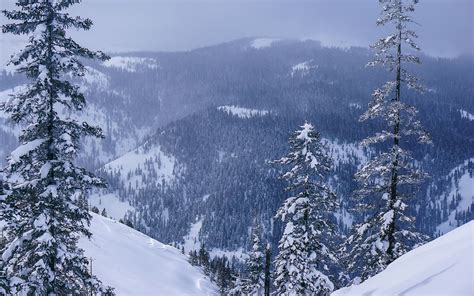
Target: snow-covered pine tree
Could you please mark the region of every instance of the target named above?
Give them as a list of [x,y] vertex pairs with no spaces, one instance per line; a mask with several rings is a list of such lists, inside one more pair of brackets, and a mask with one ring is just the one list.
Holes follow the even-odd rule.
[[277,215],[286,225],[278,247],[279,252],[276,258],[275,284],[278,295],[327,295],[334,289],[334,285],[326,274],[329,267],[336,260],[329,248],[327,243],[333,228],[330,222],[330,212],[336,207],[336,197],[325,184],[326,176],[330,169],[331,162],[326,153],[326,148],[321,141],[320,135],[311,124],[306,122],[300,129],[293,133],[289,140],[291,150],[288,155],[274,162],[290,168],[282,177],[290,184],[286,189],[294,195],[287,199],[278,211]]
[[241,296],[246,295],[244,291],[245,287],[245,284],[243,280],[242,279],[242,275],[240,274],[234,278],[232,286],[229,290],[228,293],[229,296]]
[[263,247],[261,241],[261,229],[259,224],[256,224],[253,229],[252,234],[252,244],[251,249],[249,253],[249,257],[247,261],[247,267],[248,275],[243,290],[246,295],[262,296],[264,287],[264,254],[262,249]]
[[420,122],[416,118],[417,110],[403,101],[401,92],[409,89],[422,90],[417,78],[408,72],[407,65],[420,63],[419,58],[406,52],[420,49],[415,41],[417,34],[408,27],[415,23],[412,16],[417,0],[378,0],[382,6],[381,18],[377,20],[378,25],[392,25],[395,31],[387,37],[381,39],[372,46],[376,52],[376,57],[368,66],[384,65],[394,77],[380,88],[375,90],[367,111],[361,116],[360,120],[381,119],[386,125],[382,131],[366,139],[361,143],[365,146],[389,142],[389,149],[375,156],[354,175],[361,186],[355,193],[360,209],[368,219],[362,223],[355,226],[353,235],[349,237],[344,251],[349,264],[350,274],[358,280],[364,280],[386,268],[386,266],[424,240],[424,236],[415,231],[413,218],[407,214],[406,199],[410,197],[410,191],[406,190],[407,185],[417,184],[426,176],[416,165],[409,152],[401,148],[402,140],[414,135],[421,144],[430,142],[429,136],[422,128]]
[[10,189],[1,197],[0,219],[6,222],[5,230],[8,235],[8,243],[2,250],[1,266],[5,276],[2,285],[8,295],[82,295],[108,293],[99,280],[88,271],[88,259],[77,245],[80,236],[90,237],[89,225],[91,217],[86,208],[77,205],[90,187],[102,185],[102,181],[86,170],[75,165],[74,160],[80,148],[80,139],[84,136],[103,137],[101,129],[74,119],[74,115],[83,110],[86,104],[84,96],[68,78],[84,75],[87,70],[80,62],[79,58],[97,58],[103,60],[108,57],[102,53],[91,51],[81,46],[68,36],[66,30],[70,28],[88,30],[92,24],[92,20],[69,16],[67,9],[81,0],[37,0],[31,1],[17,0],[17,10],[2,11],[6,18],[13,22],[2,26],[3,32],[18,35],[28,35],[27,45],[11,58],[10,64],[17,66],[17,72],[25,74],[30,81],[28,85],[0,105],[0,109],[8,114],[13,122],[24,126],[19,138],[20,146],[12,152],[4,169]]

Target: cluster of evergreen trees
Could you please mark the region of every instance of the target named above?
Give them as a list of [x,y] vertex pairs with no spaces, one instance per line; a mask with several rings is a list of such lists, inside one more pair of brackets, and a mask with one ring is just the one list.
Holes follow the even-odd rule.
[[[191,250],[188,255],[188,259],[191,265],[200,267],[205,275],[209,276],[210,280],[214,282],[219,287],[219,292],[223,295],[229,294],[232,289],[235,289],[235,282],[238,277],[238,270],[240,269],[238,261],[234,258],[230,260],[225,256],[211,258],[209,252],[203,243],[199,250]],[[183,255],[185,251],[184,248],[182,248]]]
[[[382,16],[378,21],[378,25],[393,24],[396,32],[380,40],[373,46],[376,50],[376,60],[369,65],[382,64],[395,74],[394,80],[386,82],[381,88],[375,90],[368,110],[361,116],[361,120],[378,119],[386,124],[382,131],[364,140],[362,144],[367,146],[392,141],[363,165],[355,175],[360,184],[354,195],[359,202],[359,209],[366,217],[362,223],[354,225],[353,233],[347,239],[338,253],[335,249],[336,242],[332,216],[337,205],[336,197],[327,181],[327,174],[331,172],[331,160],[318,132],[310,123],[306,123],[289,138],[290,152],[284,157],[274,162],[287,168],[281,177],[290,185],[286,188],[292,195],[285,200],[276,215],[285,225],[278,247],[273,278],[276,295],[330,295],[335,286],[363,281],[385,269],[390,263],[419,244],[425,241],[426,237],[415,230],[414,223],[405,200],[414,196],[407,187],[418,184],[426,175],[417,166],[410,154],[403,147],[407,137],[414,137],[421,143],[430,143],[430,137],[422,128],[416,116],[417,110],[403,101],[402,88],[421,89],[417,78],[406,70],[406,63],[419,63],[418,57],[406,53],[402,46],[407,44],[410,49],[419,50],[415,40],[417,36],[409,27],[416,2],[406,4],[399,0],[380,0],[383,7]],[[261,247],[253,245],[248,264],[248,276],[251,289],[239,289],[241,295],[262,295],[263,269]],[[245,279],[239,281],[245,288]],[[259,240],[253,237],[254,242],[258,244]]]

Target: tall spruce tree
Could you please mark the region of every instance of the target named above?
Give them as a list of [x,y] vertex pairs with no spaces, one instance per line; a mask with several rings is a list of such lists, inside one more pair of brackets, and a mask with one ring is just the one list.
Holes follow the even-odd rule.
[[406,199],[413,196],[408,186],[420,183],[426,175],[416,165],[409,152],[401,148],[408,137],[415,137],[419,143],[430,143],[429,135],[422,129],[420,122],[416,118],[417,111],[414,107],[407,105],[402,97],[402,90],[405,98],[409,90],[423,90],[417,78],[407,70],[409,64],[421,63],[418,57],[407,52],[420,50],[415,41],[417,34],[409,28],[414,22],[412,16],[417,0],[378,0],[382,6],[381,18],[377,20],[378,25],[392,25],[394,29],[393,33],[375,43],[372,47],[376,52],[375,60],[368,66],[383,65],[394,75],[393,80],[387,81],[382,87],[375,90],[367,111],[361,116],[360,120],[378,119],[385,123],[384,129],[361,143],[366,146],[376,145],[380,148],[388,147],[387,151],[383,151],[374,157],[357,172],[355,176],[360,185],[355,195],[359,203],[359,208],[367,218],[364,222],[355,226],[354,233],[348,239],[345,251],[350,273],[358,280],[364,280],[386,268],[386,266],[424,240],[424,236],[415,231],[413,218],[408,215]]
[[95,52],[82,47],[65,33],[70,28],[88,30],[92,24],[92,20],[70,16],[66,11],[81,0],[17,0],[17,10],[2,11],[6,18],[13,22],[2,26],[3,32],[18,35],[28,35],[28,41],[25,47],[12,57],[10,63],[17,67],[17,72],[25,74],[30,81],[28,85],[0,105],[0,109],[8,114],[13,122],[24,126],[18,141],[22,144],[12,152],[4,169],[10,188],[0,198],[1,209],[0,218],[5,221],[8,242],[2,250],[2,270],[5,276],[2,286],[8,295],[81,295],[107,293],[98,279],[89,272],[87,258],[77,244],[81,236],[90,237],[89,225],[91,217],[86,208],[78,205],[89,188],[102,185],[102,181],[86,170],[75,165],[74,161],[80,147],[80,141],[83,136],[103,137],[101,129],[74,119],[75,115],[87,106],[84,96],[70,78],[84,75],[87,70],[80,62],[79,58],[97,58],[103,60],[108,57],[100,52]]
[[276,258],[276,265],[275,284],[278,295],[328,295],[335,287],[327,275],[328,267],[336,260],[329,248],[327,242],[333,228],[330,222],[330,212],[336,207],[336,198],[325,183],[327,174],[330,170],[331,162],[326,153],[326,148],[321,141],[319,132],[316,131],[312,125],[306,122],[301,128],[292,134],[289,141],[291,149],[288,155],[274,162],[291,168],[281,176],[290,184],[286,189],[294,195],[286,199],[276,215],[286,224],[283,235],[279,243],[279,252]]
[[249,257],[247,261],[247,268],[248,274],[247,278],[244,283],[244,288],[243,290],[247,296],[248,295],[262,296],[264,292],[264,258],[263,247],[261,241],[261,232],[260,225],[258,224],[253,228],[252,235],[252,244],[251,249],[249,253]]

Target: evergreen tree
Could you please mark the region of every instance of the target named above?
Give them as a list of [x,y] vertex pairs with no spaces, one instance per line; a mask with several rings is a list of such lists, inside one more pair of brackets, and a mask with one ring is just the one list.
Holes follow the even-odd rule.
[[199,264],[198,255],[197,257],[197,252],[195,250],[191,250],[189,253],[189,260],[190,264],[194,266],[198,266]]
[[380,88],[375,90],[367,111],[361,116],[360,120],[380,119],[386,124],[384,130],[366,139],[361,143],[365,146],[377,144],[383,148],[383,143],[390,142],[388,151],[379,153],[359,170],[355,176],[361,186],[355,195],[359,203],[359,207],[368,219],[355,227],[354,234],[349,237],[345,250],[351,274],[363,280],[383,270],[386,266],[424,240],[424,236],[414,230],[414,219],[407,214],[406,199],[410,197],[410,192],[406,189],[407,185],[414,185],[420,183],[426,175],[416,165],[409,152],[401,148],[406,137],[414,135],[421,144],[430,142],[429,136],[421,127],[420,121],[416,119],[417,110],[402,101],[402,92],[409,89],[422,90],[417,78],[408,72],[407,67],[410,63],[420,64],[419,57],[404,52],[419,49],[415,41],[418,35],[408,27],[415,22],[411,16],[418,0],[379,0],[383,7],[381,18],[377,21],[378,25],[394,25],[395,31],[387,37],[381,39],[372,46],[376,52],[375,60],[368,66],[383,65],[394,75],[394,80],[388,81]]
[[85,107],[86,101],[78,86],[72,84],[67,78],[82,76],[87,69],[80,63],[79,58],[98,58],[102,60],[107,58],[104,54],[86,49],[67,36],[66,30],[72,28],[88,30],[92,24],[92,20],[69,16],[66,10],[81,0],[47,0],[27,1],[19,0],[15,3],[19,10],[3,11],[4,16],[13,22],[2,27],[4,33],[29,36],[27,45],[11,58],[10,64],[17,66],[17,72],[25,74],[31,81],[27,86],[0,105],[0,109],[8,114],[13,122],[24,126],[19,139],[21,145],[11,153],[4,171],[11,188],[0,199],[1,204],[0,219],[6,222],[5,230],[8,234],[8,242],[2,250],[2,270],[6,278],[2,285],[9,295],[81,295],[111,292],[103,288],[101,282],[88,271],[88,262],[77,243],[81,236],[90,237],[89,225],[91,217],[86,208],[79,206],[79,201],[91,187],[102,185],[102,181],[86,170],[75,165],[74,160],[80,148],[80,139],[84,136],[103,137],[101,129],[74,119],[75,115]]
[[247,295],[244,291],[245,282],[242,279],[241,275],[237,275],[234,279],[233,284],[231,288],[228,293],[228,295],[233,296],[240,296]]
[[206,249],[204,244],[201,244],[201,246],[198,253],[198,264],[202,267],[205,274],[208,275],[210,274],[210,255],[208,251]]
[[244,290],[246,294],[259,296],[263,295],[264,281],[264,267],[263,265],[264,255],[262,251],[261,238],[260,239],[261,233],[260,227],[257,223],[252,232],[252,244],[251,249],[249,253],[249,257],[247,261],[248,277],[245,282],[245,286]]
[[283,235],[279,243],[279,252],[276,259],[276,267],[275,284],[278,295],[328,295],[334,288],[333,282],[324,274],[332,263],[336,260],[329,248],[327,243],[329,235],[333,228],[330,222],[330,212],[336,207],[336,198],[325,183],[326,175],[330,171],[331,162],[326,153],[326,147],[321,143],[320,135],[311,124],[306,122],[300,129],[294,132],[289,141],[292,150],[288,155],[274,162],[291,168],[281,177],[289,183],[287,190],[295,194],[284,201],[276,216],[286,223]]

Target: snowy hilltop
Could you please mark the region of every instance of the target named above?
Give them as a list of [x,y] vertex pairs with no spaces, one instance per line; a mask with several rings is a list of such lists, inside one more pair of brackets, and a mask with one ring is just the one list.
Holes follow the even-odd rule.
[[161,243],[125,225],[108,218],[93,214],[93,218],[90,229],[93,235],[91,240],[82,239],[79,244],[85,251],[88,258],[92,258],[92,273],[98,276],[104,284],[115,288],[116,295],[125,295],[129,296],[140,295],[217,295],[217,289],[210,281],[198,268],[190,265],[185,257],[175,248]]
[[421,295],[474,295],[474,220],[430,242],[407,253],[392,263],[383,271],[359,285],[341,289],[331,294],[333,296],[367,295],[408,295],[412,296]]

